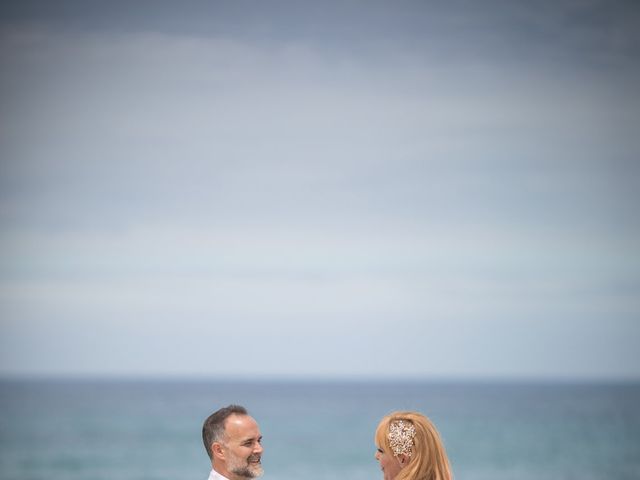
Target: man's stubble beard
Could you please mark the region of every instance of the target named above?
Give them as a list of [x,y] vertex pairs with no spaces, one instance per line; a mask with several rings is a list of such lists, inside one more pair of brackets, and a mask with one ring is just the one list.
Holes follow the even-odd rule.
[[238,459],[234,457],[228,461],[228,470],[236,475],[246,478],[256,478],[262,475],[264,472],[262,465],[258,463],[257,464],[249,463],[260,458],[260,456],[253,455],[245,459]]

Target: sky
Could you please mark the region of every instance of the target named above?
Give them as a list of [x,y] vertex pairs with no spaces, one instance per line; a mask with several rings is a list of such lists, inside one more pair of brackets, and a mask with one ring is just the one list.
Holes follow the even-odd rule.
[[322,1],[31,1],[1,2],[0,20],[0,376],[156,376],[235,377],[640,379],[640,32],[640,7],[635,1]]

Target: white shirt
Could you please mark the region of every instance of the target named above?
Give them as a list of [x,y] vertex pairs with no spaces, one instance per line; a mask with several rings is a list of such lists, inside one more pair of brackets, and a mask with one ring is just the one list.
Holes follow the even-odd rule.
[[208,480],[230,480],[225,477],[217,472],[213,469],[212,469],[208,478]]

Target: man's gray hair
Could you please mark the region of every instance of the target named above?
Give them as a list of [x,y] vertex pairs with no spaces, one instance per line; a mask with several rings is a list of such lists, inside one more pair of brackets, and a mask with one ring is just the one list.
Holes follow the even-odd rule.
[[232,404],[226,407],[219,409],[208,417],[203,424],[202,432],[203,442],[209,458],[213,457],[211,446],[213,442],[221,441],[224,436],[225,430],[225,422],[228,417],[234,414],[239,415],[248,415],[247,410],[241,406]]

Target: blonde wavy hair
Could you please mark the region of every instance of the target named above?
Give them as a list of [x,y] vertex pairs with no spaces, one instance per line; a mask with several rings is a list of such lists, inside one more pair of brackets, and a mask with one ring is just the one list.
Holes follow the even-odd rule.
[[442,440],[437,430],[431,421],[425,416],[417,412],[405,411],[407,412],[394,412],[384,417],[380,422],[376,430],[375,437],[376,445],[387,453],[393,455],[389,439],[390,424],[400,421],[414,425],[415,435],[413,439],[413,444],[407,465],[402,468],[394,480],[453,480],[450,466]]

